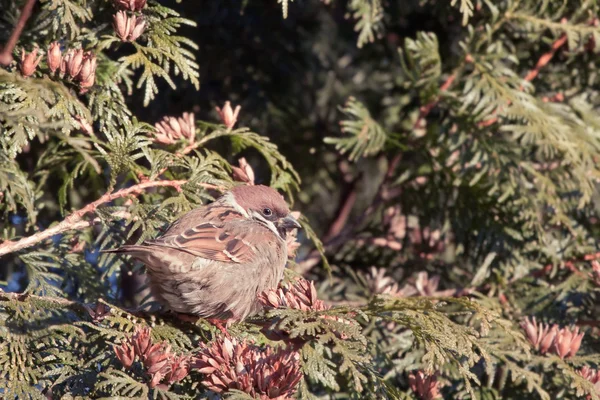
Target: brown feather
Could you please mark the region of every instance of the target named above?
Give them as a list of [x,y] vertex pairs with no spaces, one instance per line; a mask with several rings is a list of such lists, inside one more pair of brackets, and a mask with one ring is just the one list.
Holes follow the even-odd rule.
[[242,263],[249,262],[256,255],[254,246],[247,241],[246,237],[253,234],[257,235],[253,242],[268,240],[272,240],[274,235],[267,229],[250,222],[235,224],[229,227],[225,224],[203,223],[178,235],[171,235],[145,242],[144,245],[166,247],[181,250],[193,255],[216,261]]

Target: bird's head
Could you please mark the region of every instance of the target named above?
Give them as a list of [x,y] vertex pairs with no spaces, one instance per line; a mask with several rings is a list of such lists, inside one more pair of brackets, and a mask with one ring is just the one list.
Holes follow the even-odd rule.
[[249,218],[253,219],[265,225],[270,229],[279,234],[279,236],[285,240],[287,233],[293,229],[302,227],[297,220],[291,215],[290,210],[282,195],[275,190],[269,187],[261,185],[241,185],[232,189],[231,192],[233,199],[238,206],[245,211]]

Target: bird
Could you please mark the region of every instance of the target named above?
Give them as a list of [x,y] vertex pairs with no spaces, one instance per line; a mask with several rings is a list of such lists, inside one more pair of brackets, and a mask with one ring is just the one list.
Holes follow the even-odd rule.
[[263,185],[241,185],[235,187],[210,204],[201,206],[185,214],[170,225],[162,235],[153,240],[147,240],[138,245],[125,245],[120,248],[105,250],[110,253],[124,253],[145,264],[151,291],[155,298],[168,309],[180,315],[204,318],[210,321],[223,331],[221,322],[225,321],[229,325],[256,314],[263,309],[257,295],[268,289],[275,289],[282,279],[288,256],[286,238],[293,229],[302,228],[293,216],[283,196],[274,189]]

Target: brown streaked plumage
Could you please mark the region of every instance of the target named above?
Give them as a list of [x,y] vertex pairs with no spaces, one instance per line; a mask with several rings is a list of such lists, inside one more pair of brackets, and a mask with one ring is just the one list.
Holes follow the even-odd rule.
[[286,235],[289,230],[299,227],[298,222],[290,215],[290,211],[282,196],[270,187],[260,186],[238,186],[211,204],[192,210],[173,223],[163,235],[154,240],[146,241],[140,245],[131,245],[108,251],[126,253],[145,263],[149,276],[150,286],[157,299],[173,311],[205,318],[240,321],[261,310],[256,296],[267,289],[275,289],[282,278],[287,258]]

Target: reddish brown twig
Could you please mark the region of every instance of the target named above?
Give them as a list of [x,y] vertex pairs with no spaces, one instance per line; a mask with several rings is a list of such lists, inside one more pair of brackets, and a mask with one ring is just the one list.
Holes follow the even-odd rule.
[[340,205],[336,214],[336,216],[332,223],[331,223],[327,232],[323,238],[323,241],[327,242],[330,239],[338,235],[342,230],[346,224],[352,210],[356,201],[357,195],[357,182],[356,180],[351,183],[346,195],[343,196],[343,200]]
[[0,64],[6,66],[10,64],[13,60],[12,53],[24,28],[27,21],[31,14],[33,7],[35,3],[35,0],[28,0],[23,8],[18,20],[8,40],[5,45],[0,52]]
[[[25,238],[15,241],[6,241],[0,245],[0,256],[24,249],[56,235],[67,231],[81,229],[91,226],[98,222],[98,219],[84,220],[83,218],[86,214],[93,213],[100,206],[116,199],[131,196],[138,196],[145,189],[156,187],[172,187],[178,190],[188,181],[184,180],[162,180],[160,181],[146,181],[113,193],[106,193],[97,200],[80,209],[72,213],[59,223],[47,229]],[[204,187],[211,189],[220,190],[218,186],[207,184],[200,184]]]
[[[425,105],[420,107],[420,111],[419,116],[417,120],[413,126],[413,130],[414,129],[420,128],[422,122],[436,105],[438,104],[441,99],[441,96],[437,96],[436,99]],[[457,77],[456,73],[452,73],[440,87],[440,92],[447,91]]]
[[566,43],[567,39],[566,34],[562,34],[558,39],[554,41],[552,45],[550,50],[542,55],[538,60],[534,68],[528,72],[524,79],[526,81],[530,82],[537,77],[541,69],[547,65],[551,60],[554,56],[557,51]]

